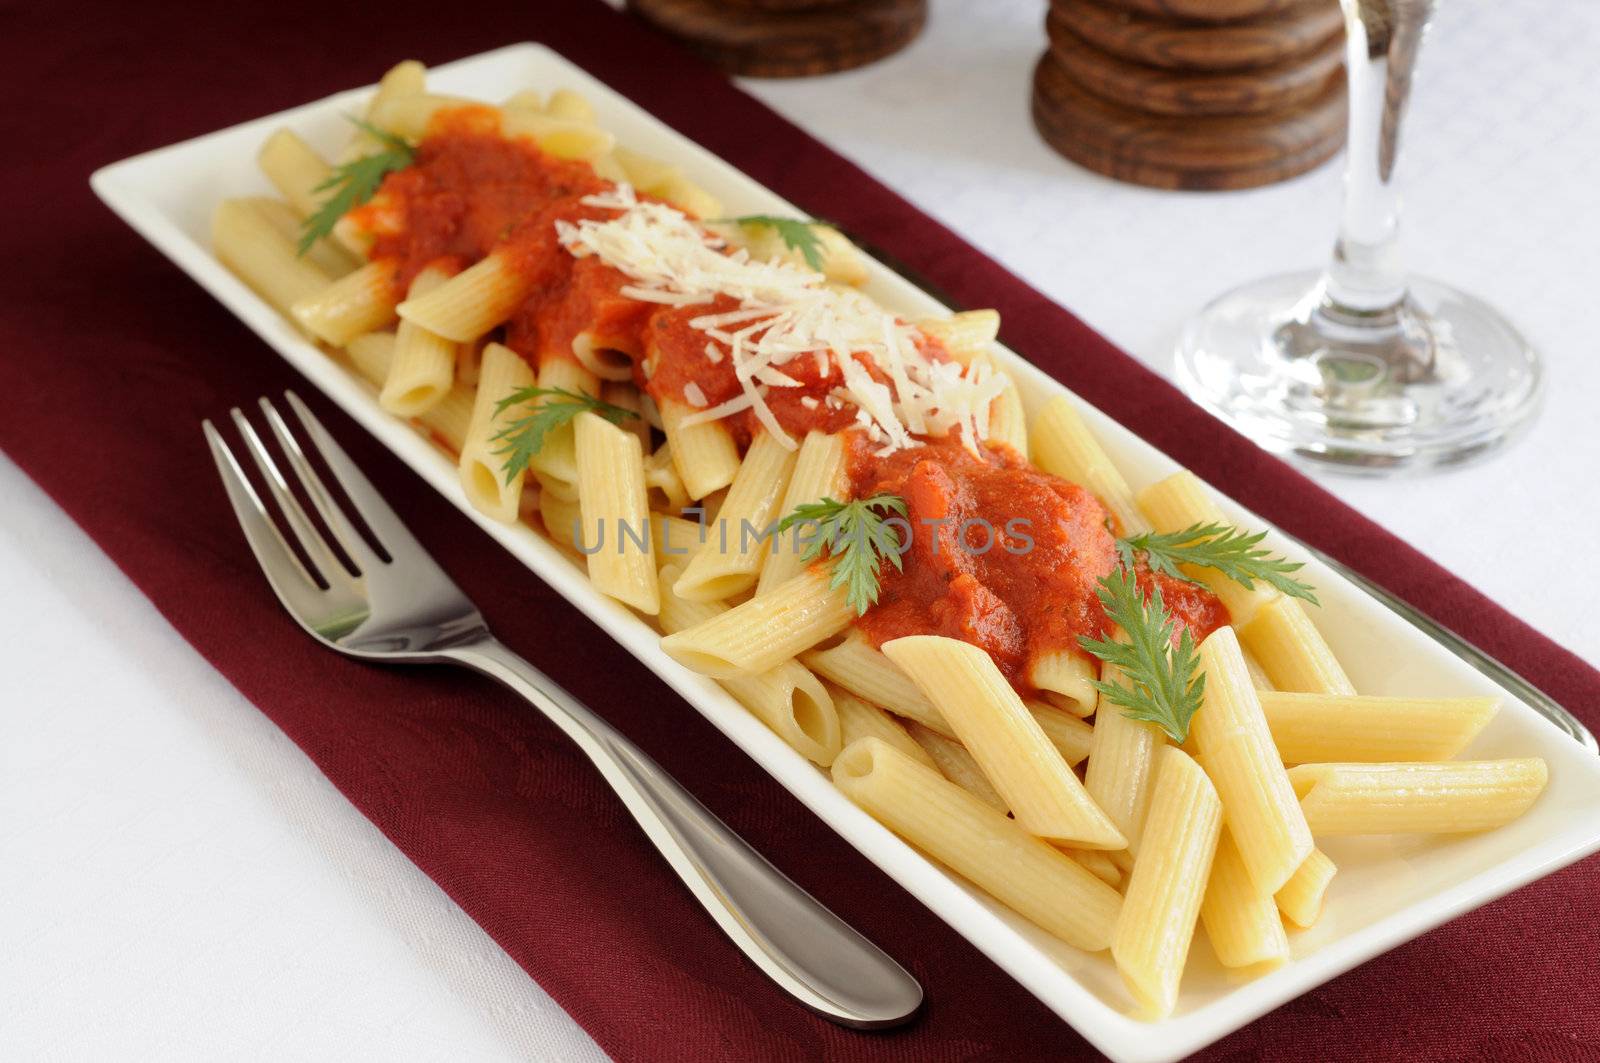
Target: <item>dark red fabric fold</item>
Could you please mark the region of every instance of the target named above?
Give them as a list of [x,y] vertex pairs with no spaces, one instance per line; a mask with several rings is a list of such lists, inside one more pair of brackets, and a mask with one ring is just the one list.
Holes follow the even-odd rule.
[[[784,196],[863,235],[965,305],[999,307],[1009,344],[1244,503],[1363,570],[1512,665],[1596,724],[1600,675],[1300,476],[1221,428],[1139,364],[853,166],[648,31],[596,2],[345,5],[284,0],[261,5],[8,6],[0,11],[0,66],[9,78],[0,187],[7,214],[0,235],[0,446],[79,522],[200,652],[300,745],[343,793],[434,879],[619,1060],[851,1059],[915,1060],[1091,1059],[1097,1055],[1072,1031],[828,831],[689,708],[325,402],[235,320],[91,198],[87,175],[102,164],[371,80],[399,57],[438,63],[523,39],[542,40]],[[720,937],[575,751],[517,700],[463,673],[369,668],[318,649],[278,611],[231,518],[197,430],[200,419],[289,386],[306,396],[511,644],[627,732],[779,865],[907,964],[929,989],[924,1016],[904,1030],[869,1035],[835,1028],[787,1002]],[[1590,860],[1460,920],[1297,1000],[1203,1054],[1206,1060],[1599,1059],[1600,870]]]

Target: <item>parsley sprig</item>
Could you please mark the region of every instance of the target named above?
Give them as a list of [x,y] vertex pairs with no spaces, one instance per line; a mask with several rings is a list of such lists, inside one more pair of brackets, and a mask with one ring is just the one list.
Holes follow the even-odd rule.
[[1124,564],[1099,581],[1097,593],[1108,620],[1123,631],[1123,639],[1079,637],[1079,644],[1089,653],[1120,670],[1127,683],[1101,678],[1092,684],[1129,718],[1156,723],[1178,744],[1186,739],[1191,718],[1201,705],[1206,677],[1199,670],[1198,650],[1189,629],[1183,630],[1174,645],[1175,622],[1163,601],[1159,585],[1153,586],[1148,598],[1142,593],[1134,568]]
[[799,251],[809,267],[819,272],[823,270],[826,254],[815,226],[826,224],[814,219],[794,219],[762,214],[753,214],[722,220],[741,225],[767,227],[773,229],[789,249]]
[[801,560],[808,563],[819,557],[824,547],[828,548],[832,561],[831,588],[847,587],[847,602],[859,616],[877,602],[880,590],[879,568],[885,558],[901,571],[901,541],[890,521],[895,514],[904,519],[908,512],[906,501],[897,495],[881,493],[865,499],[841,502],[828,497],[819,502],[799,505],[781,520],[776,530],[780,533],[803,524],[815,525],[815,532],[809,541]]
[[519,405],[531,404],[541,399],[547,400],[531,407],[526,413],[511,420],[491,441],[505,444],[494,452],[505,457],[504,469],[507,483],[526,471],[532,459],[542,448],[549,432],[569,423],[584,412],[593,412],[618,425],[626,418],[639,416],[636,412],[601,400],[590,395],[561,388],[543,388],[532,386],[516,390],[497,402],[497,416]]
[[388,173],[410,166],[414,160],[414,149],[403,139],[354,116],[347,116],[348,120],[383,145],[380,150],[339,166],[312,191],[319,193],[333,191],[315,212],[307,217],[302,226],[297,254],[304,255],[319,240],[331,234],[337,222],[351,210],[371,199]]
[[1290,562],[1257,545],[1265,536],[1266,532],[1250,533],[1218,523],[1196,524],[1174,533],[1146,533],[1117,540],[1117,547],[1123,566],[1132,571],[1137,556],[1142,555],[1151,570],[1191,583],[1197,582],[1181,571],[1180,565],[1187,564],[1214,569],[1250,590],[1258,578],[1287,595],[1318,604],[1312,586],[1290,575],[1303,567],[1302,563]]

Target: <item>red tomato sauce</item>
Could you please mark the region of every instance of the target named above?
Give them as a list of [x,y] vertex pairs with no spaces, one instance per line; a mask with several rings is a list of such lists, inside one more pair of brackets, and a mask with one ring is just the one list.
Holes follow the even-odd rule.
[[[939,634],[984,648],[1019,692],[1034,693],[1027,677],[1030,664],[1043,654],[1078,647],[1078,636],[1102,637],[1107,623],[1096,593],[1097,580],[1114,570],[1118,558],[1104,507],[1088,490],[1030,466],[1008,446],[984,446],[976,456],[952,438],[876,457],[873,446],[856,436],[852,442],[850,465],[855,498],[888,491],[906,500],[912,540],[899,572],[886,563],[880,570],[880,601],[857,621],[875,644],[911,634]],[[1139,573],[1143,588],[1157,582],[1180,631],[1187,626],[1198,640],[1228,621],[1226,609],[1209,591],[1165,576]]]
[[[397,283],[402,293],[419,271],[434,263],[456,272],[493,252],[509,258],[533,287],[504,326],[504,342],[531,362],[571,356],[572,341],[587,329],[604,345],[635,361],[635,381],[655,398],[686,402],[685,387],[695,384],[709,407],[736,397],[741,390],[725,345],[719,363],[706,356],[707,336],[688,323],[698,316],[739,308],[733,299],[679,308],[633,299],[621,293],[629,278],[595,258],[575,258],[559,245],[555,222],[610,218],[612,211],[583,205],[581,199],[611,187],[587,163],[554,159],[540,151],[530,138],[503,138],[493,109],[465,106],[439,112],[416,148],[413,165],[386,176],[377,198],[352,213],[357,226],[375,234],[370,258],[398,261]],[[854,422],[853,407],[828,408],[827,394],[844,381],[834,368],[821,369],[813,358],[802,357],[781,368],[801,386],[768,388],[765,401],[781,426],[798,437],[811,430],[837,431]],[[726,419],[736,435],[746,442],[758,423],[748,411]],[[935,357],[949,357],[934,344]]]

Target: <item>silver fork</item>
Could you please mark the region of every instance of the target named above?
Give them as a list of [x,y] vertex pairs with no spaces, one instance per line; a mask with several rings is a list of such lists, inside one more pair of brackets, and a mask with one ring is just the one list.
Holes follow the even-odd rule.
[[[802,1003],[839,1024],[865,1028],[891,1026],[907,1020],[921,1004],[922,988],[902,967],[772,866],[635,745],[493,636],[476,607],[422,547],[304,403],[292,391],[285,396],[303,430],[383,552],[374,550],[328,490],[290,426],[268,399],[260,399],[261,412],[299,484],[331,534],[331,543],[313,525],[266,445],[239,409],[230,414],[294,538],[315,571],[296,557],[216,427],[208,420],[202,425],[214,459],[248,543],[282,605],[307,632],[337,652],[361,659],[389,663],[444,663],[464,666],[496,679],[537,707],[584,751],[674,870],[727,935],[765,974]],[[333,553],[336,547],[354,564],[353,572]]]

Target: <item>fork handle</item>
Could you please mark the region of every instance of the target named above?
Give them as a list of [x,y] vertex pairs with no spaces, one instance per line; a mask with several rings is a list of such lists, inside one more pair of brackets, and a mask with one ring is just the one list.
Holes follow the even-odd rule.
[[445,651],[449,658],[493,678],[524,697],[560,727],[583,750],[671,866],[725,933],[764,973],[803,1004],[839,1024],[863,1028],[891,1026],[908,1020],[922,1002],[922,987],[907,971],[763,858],[639,748],[515,652],[491,637]]

